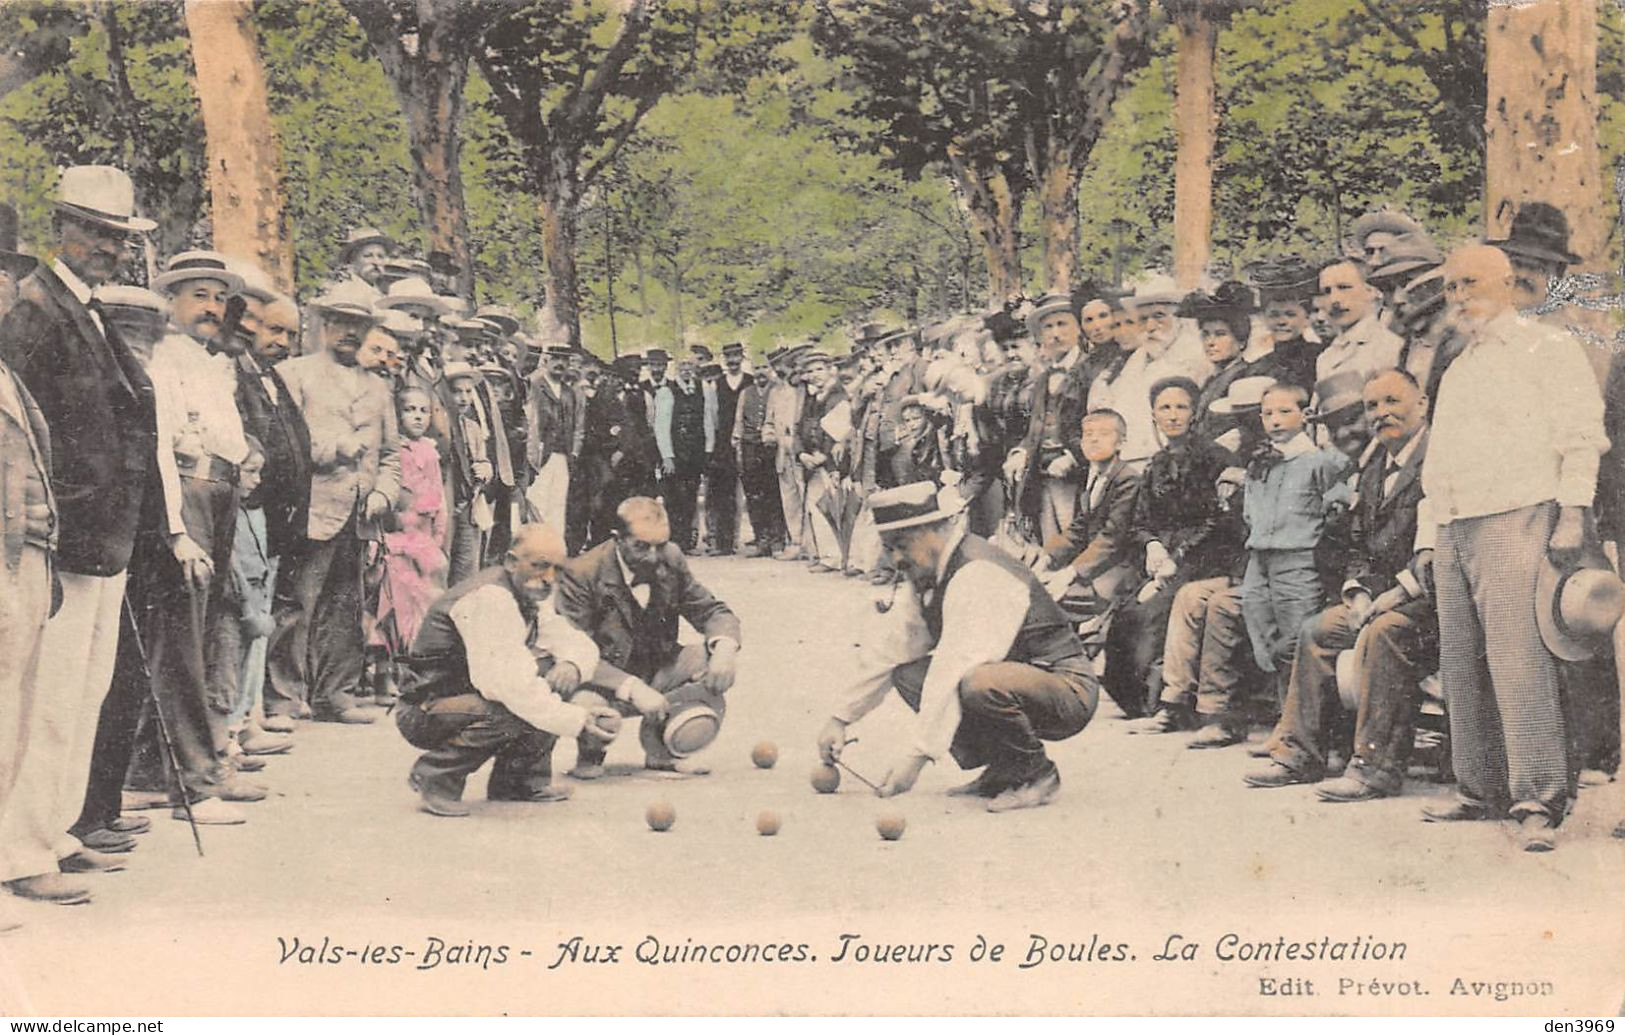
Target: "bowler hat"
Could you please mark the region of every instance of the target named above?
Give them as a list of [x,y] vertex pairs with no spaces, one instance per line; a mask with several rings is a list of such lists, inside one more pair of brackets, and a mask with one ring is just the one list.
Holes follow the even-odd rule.
[[61,211],[77,218],[100,224],[127,233],[146,233],[157,228],[155,221],[134,216],[135,199],[133,183],[128,175],[116,167],[105,165],[72,166],[62,171],[55,206]]
[[1548,558],[1543,560],[1536,587],[1536,623],[1547,649],[1558,658],[1569,661],[1580,661],[1590,658],[1608,639],[1625,609],[1625,586],[1614,572],[1604,567],[1583,567],[1567,572],[1560,571]]
[[374,227],[362,226],[351,230],[339,250],[338,260],[341,264],[349,262],[357,250],[369,244],[380,243],[388,247],[394,247],[395,241],[382,231]]
[[243,288],[243,279],[231,270],[227,259],[218,253],[207,251],[185,251],[174,256],[167,262],[164,270],[152,279],[151,286],[154,290],[168,295],[173,286],[192,280],[212,280],[224,285],[228,293],[236,293]]
[[950,486],[939,490],[933,482],[920,481],[877,492],[870,496],[870,505],[877,532],[891,531],[946,520],[963,510],[963,503],[957,491]]
[[724,357],[743,356],[746,350],[744,344],[739,342],[732,342],[722,346],[721,353]]
[[868,321],[858,327],[853,336],[854,344],[866,344],[876,342],[892,333],[893,329],[887,324],[877,321]]
[[1506,238],[1487,242],[1507,253],[1571,266],[1582,261],[1582,257],[1569,250],[1570,228],[1563,211],[1545,202],[1529,202],[1520,206],[1513,219]]
[[651,364],[658,363],[669,363],[671,358],[669,353],[665,350],[660,348],[650,348],[645,352],[643,357],[645,361]]
[[456,275],[461,272],[461,267],[450,253],[443,250],[431,250],[425,259],[431,271],[448,275]]
[[576,350],[569,342],[552,342],[544,345],[542,351],[546,356],[558,358],[567,358],[575,354]]
[[703,750],[715,739],[720,729],[724,704],[720,695],[710,693],[700,682],[689,682],[666,695],[667,709],[662,741],[667,751],[677,758],[685,758]]
[[1358,408],[1363,411],[1363,393],[1365,373],[1356,369],[1334,374],[1318,382],[1314,391],[1321,420],[1327,420],[1347,409]]

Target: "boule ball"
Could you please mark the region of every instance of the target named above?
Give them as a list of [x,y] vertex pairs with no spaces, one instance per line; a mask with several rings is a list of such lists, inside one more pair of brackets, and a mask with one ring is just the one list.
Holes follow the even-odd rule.
[[779,830],[781,826],[781,820],[777,813],[769,809],[760,813],[757,818],[756,825],[759,834],[763,836],[774,836]]
[[900,839],[906,828],[906,820],[901,815],[887,814],[876,819],[876,828],[879,834],[884,840],[893,841]]
[[669,830],[675,822],[676,815],[674,807],[668,802],[661,801],[649,805],[646,811],[646,820],[649,826],[653,831],[662,832]]
[[821,794],[832,794],[838,789],[841,779],[841,775],[838,769],[830,765],[819,765],[812,771],[811,782],[814,789]]
[[776,764],[779,754],[777,747],[772,742],[764,741],[757,744],[752,750],[751,757],[754,764],[760,769],[770,769]]

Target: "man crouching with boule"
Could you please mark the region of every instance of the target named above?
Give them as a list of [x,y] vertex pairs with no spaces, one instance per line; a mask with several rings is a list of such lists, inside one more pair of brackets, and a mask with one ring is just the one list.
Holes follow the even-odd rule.
[[425,752],[414,765],[409,779],[425,811],[441,816],[466,816],[470,809],[461,799],[466,778],[494,756],[487,797],[494,801],[550,802],[568,798],[568,790],[551,785],[551,751],[558,737],[581,737],[608,744],[620,727],[620,717],[610,708],[585,708],[565,701],[600,662],[595,642],[554,610],[552,593],[558,570],[568,557],[562,537],[548,525],[521,526],[502,564],[488,568],[452,587],[430,607],[404,661],[406,672],[395,718],[407,742]]
[[1099,686],[1081,642],[1064,614],[1030,570],[987,540],[964,532],[954,492],[923,481],[874,494],[869,500],[885,547],[905,581],[881,633],[864,648],[863,674],[845,694],[819,738],[819,752],[829,764],[839,759],[849,725],[876,708],[892,686],[918,715],[909,741],[878,790],[885,797],[911,790],[926,763],[950,754],[963,769],[986,768],[975,780],[948,793],[987,798],[991,813],[1047,805],[1059,791],[1060,777],[1042,742],[1063,740],[1083,730],[1096,710]]

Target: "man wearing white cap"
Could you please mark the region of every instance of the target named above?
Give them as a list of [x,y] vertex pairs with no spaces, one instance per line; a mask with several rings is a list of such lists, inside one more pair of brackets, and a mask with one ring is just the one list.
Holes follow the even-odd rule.
[[52,663],[40,667],[34,697],[43,707],[37,718],[46,735],[32,737],[13,765],[16,773],[0,839],[0,878],[13,893],[50,901],[86,901],[91,889],[63,877],[58,867],[77,870],[81,843],[67,833],[83,801],[99,710],[111,683],[127,574],[146,494],[156,481],[157,435],[147,376],[114,329],[102,322],[91,292],[118,272],[129,238],[156,226],[134,215],[134,186],[124,172],[109,166],[79,166],[63,171],[56,205],[57,261],[40,267],[20,283],[18,300],[0,325],[0,353],[39,404],[54,443],[51,489],[58,506],[56,565],[62,592],[61,604],[46,626],[40,650]]
[[388,383],[357,366],[357,351],[376,318],[372,309],[349,302],[319,299],[314,304],[322,315],[322,349],[284,362],[277,368],[310,428],[313,475],[305,538],[278,579],[288,591],[279,607],[278,626],[268,647],[267,714],[292,715],[303,700],[320,722],[369,723],[373,715],[356,707],[353,695],[361,683],[363,643],[360,574],[366,536],[372,534],[374,521],[393,507],[400,485],[396,412]]
[[[242,822],[242,812],[222,802],[260,800],[265,789],[234,777],[222,767],[228,702],[223,687],[210,686],[205,662],[219,639],[219,626],[226,617],[225,595],[235,528],[237,469],[249,452],[236,402],[237,370],[233,355],[244,343],[223,333],[227,298],[243,284],[219,254],[198,251],[174,256],[152,286],[169,298],[171,332],[156,344],[147,370],[153,382],[159,437],[159,474],[164,486],[166,531],[171,535],[172,562],[161,562],[137,611],[156,701],[162,712],[180,769],[166,779],[176,818],[187,818],[180,797],[183,787],[193,800],[192,816],[202,822]],[[134,782],[162,783],[168,768],[155,723],[144,721],[138,735]]]

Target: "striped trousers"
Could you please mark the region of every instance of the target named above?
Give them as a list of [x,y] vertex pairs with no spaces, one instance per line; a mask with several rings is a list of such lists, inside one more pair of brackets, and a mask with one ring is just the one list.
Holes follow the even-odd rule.
[[1449,709],[1453,763],[1462,800],[1509,811],[1515,816],[1542,811],[1558,822],[1564,816],[1570,795],[1562,698],[1555,661],[1544,645],[1535,622],[1536,584],[1558,508],[1549,502],[1500,514],[1456,520],[1440,526],[1434,563],[1440,631],[1440,671]]

